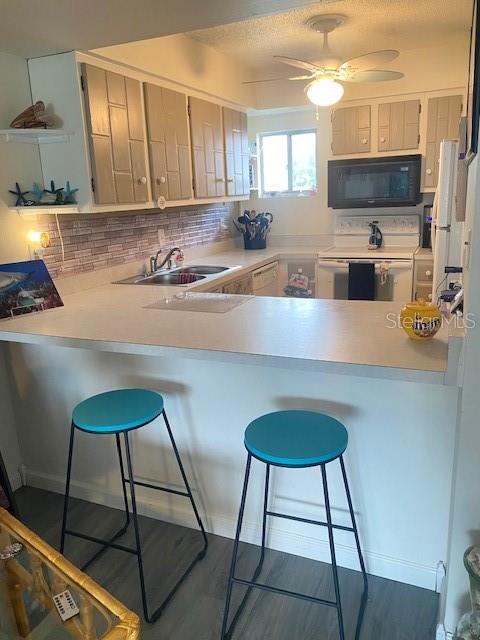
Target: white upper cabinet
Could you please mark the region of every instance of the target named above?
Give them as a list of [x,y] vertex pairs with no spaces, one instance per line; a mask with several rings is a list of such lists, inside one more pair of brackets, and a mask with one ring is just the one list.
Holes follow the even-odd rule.
[[227,195],[231,196],[238,195],[249,195],[250,191],[249,162],[249,146],[247,126],[247,117],[245,113],[225,107],[223,109],[223,123],[225,152],[226,174],[226,183]]
[[224,196],[226,192],[225,167],[225,152],[222,125],[222,109],[218,104],[190,96],[189,101],[190,125],[193,161],[194,183],[194,191],[197,198],[203,198],[219,196]]
[[[122,210],[158,207],[162,198],[168,203],[244,199],[248,198],[248,140],[246,136],[246,114],[229,110],[236,114],[227,130],[228,142],[224,142],[222,105],[193,96],[188,97],[192,116],[187,115],[187,94],[157,84],[150,75],[124,70],[121,65],[104,63],[86,54],[71,52],[29,60],[29,68],[33,100],[44,100],[49,111],[57,116],[57,127],[73,133],[69,143],[43,144],[39,146],[44,182],[48,185],[52,179],[57,187],[64,186],[68,179],[72,188],[77,188],[78,209],[83,212]],[[234,161],[228,163],[229,183],[226,178],[226,143]]]
[[343,155],[359,153],[366,153],[370,152],[371,146],[371,109],[370,105],[363,105],[359,106],[337,108],[333,111],[332,118],[332,155]]
[[141,85],[139,81],[87,64],[82,64],[82,82],[85,95],[87,129],[89,138],[92,173],[92,187],[95,203],[103,204],[145,203],[148,198],[144,132],[143,123],[143,111],[141,99]]
[[144,88],[151,174],[151,185],[154,198],[163,197],[168,201],[173,200],[182,200],[192,198],[192,178],[188,124],[187,103],[186,95],[151,83],[145,83]]
[[448,96],[431,98],[428,101],[427,131],[426,142],[424,182],[425,187],[436,187],[438,180],[439,158],[441,141],[445,139],[458,139],[460,122],[462,111],[462,95],[452,95]]
[[378,151],[389,151],[418,149],[420,138],[419,131],[421,106],[420,99],[387,103],[382,103],[378,105]]

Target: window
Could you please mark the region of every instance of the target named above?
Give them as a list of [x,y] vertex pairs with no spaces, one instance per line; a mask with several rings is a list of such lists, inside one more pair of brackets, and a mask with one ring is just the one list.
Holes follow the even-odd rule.
[[316,191],[317,182],[316,177],[316,130],[302,130],[262,134],[259,136],[261,165],[262,192],[268,195],[299,194],[305,192],[311,193]]

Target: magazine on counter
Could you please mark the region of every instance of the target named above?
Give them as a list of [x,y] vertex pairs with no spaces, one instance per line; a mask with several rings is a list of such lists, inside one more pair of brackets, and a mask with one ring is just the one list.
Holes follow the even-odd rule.
[[32,260],[21,262],[0,264],[0,318],[12,318],[17,316],[63,306],[63,303],[43,260]]

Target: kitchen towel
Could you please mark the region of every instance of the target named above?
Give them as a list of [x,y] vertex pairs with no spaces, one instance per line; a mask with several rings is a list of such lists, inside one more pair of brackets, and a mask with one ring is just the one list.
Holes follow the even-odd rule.
[[375,263],[350,263],[349,266],[348,289],[348,300],[375,300]]

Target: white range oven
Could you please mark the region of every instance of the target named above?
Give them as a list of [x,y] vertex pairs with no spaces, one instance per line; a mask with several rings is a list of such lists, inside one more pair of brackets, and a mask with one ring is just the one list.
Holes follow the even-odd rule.
[[[318,298],[335,299],[363,299],[404,303],[411,300],[413,281],[413,256],[419,245],[420,231],[420,219],[417,215],[367,216],[336,216],[333,245],[320,251],[318,257],[316,278]],[[373,250],[368,248],[371,222],[376,222],[383,236],[382,247]],[[352,293],[352,278],[356,279],[355,284],[357,290],[371,292],[364,297]],[[363,268],[356,265],[370,265]]]

